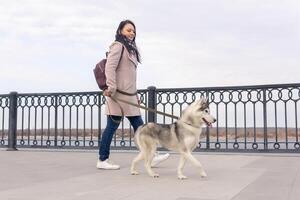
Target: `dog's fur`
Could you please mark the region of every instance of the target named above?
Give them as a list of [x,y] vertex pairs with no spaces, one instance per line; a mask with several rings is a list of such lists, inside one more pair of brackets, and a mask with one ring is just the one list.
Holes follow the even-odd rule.
[[194,102],[184,110],[181,117],[175,123],[168,125],[161,125],[153,123],[149,123],[138,128],[136,132],[134,137],[136,146],[138,147],[140,151],[137,157],[136,156],[132,162],[131,169],[131,175],[137,175],[136,164],[140,161],[144,159],[145,163],[145,167],[148,173],[152,177],[158,177],[160,176],[151,169],[151,162],[154,157],[156,150],[158,144],[170,150],[176,151],[180,153],[180,160],[177,172],[179,179],[186,179],[187,177],[183,175],[182,171],[186,160],[191,161],[199,170],[201,177],[206,177],[207,175],[203,169],[201,164],[191,153],[197,146],[200,140],[201,128],[204,124],[211,126],[216,120],[209,112],[208,103],[206,99],[202,99]]

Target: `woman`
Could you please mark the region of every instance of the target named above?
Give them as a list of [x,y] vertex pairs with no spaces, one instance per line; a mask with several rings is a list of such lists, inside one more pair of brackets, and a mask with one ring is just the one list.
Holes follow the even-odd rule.
[[[136,72],[137,64],[140,63],[140,55],[135,43],[136,31],[134,23],[128,19],[120,23],[116,33],[115,40],[110,47],[105,68],[105,72],[107,80],[106,82],[108,87],[103,93],[107,97],[106,107],[107,125],[102,135],[102,138],[100,142],[99,153],[99,158],[97,162],[97,169],[120,169],[119,165],[114,164],[109,161],[110,147],[113,136],[119,125],[123,114],[127,117],[135,132],[139,126],[143,124],[143,122],[139,108],[120,102],[116,102],[110,97],[114,97],[126,100],[136,104],[139,102],[136,93],[137,90],[136,85]],[[169,157],[169,153],[164,155],[156,155],[152,161],[152,165],[155,165]]]

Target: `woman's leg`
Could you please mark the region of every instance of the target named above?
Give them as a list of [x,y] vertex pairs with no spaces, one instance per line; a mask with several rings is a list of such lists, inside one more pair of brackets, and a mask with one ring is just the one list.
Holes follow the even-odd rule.
[[[121,116],[117,116],[109,115],[107,117],[107,125],[102,135],[101,140],[100,142],[99,140],[100,145],[99,150],[99,158],[102,162],[103,161],[109,158],[110,151],[110,147],[113,136],[119,125],[121,120]],[[113,119],[113,120],[111,119],[112,117]]]
[[127,117],[130,122],[130,123],[133,127],[135,133],[136,131],[137,130],[139,126],[143,125],[144,123],[141,116],[129,116]]

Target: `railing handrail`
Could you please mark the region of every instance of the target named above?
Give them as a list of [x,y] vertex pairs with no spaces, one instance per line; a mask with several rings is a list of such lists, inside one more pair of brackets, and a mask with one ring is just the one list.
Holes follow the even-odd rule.
[[181,91],[183,90],[188,91],[201,90],[206,91],[204,90],[210,91],[229,90],[234,90],[257,89],[268,89],[281,88],[296,87],[300,87],[300,83],[290,83],[286,84],[277,84],[259,85],[254,85],[236,86],[225,86],[207,87],[198,87],[180,88],[156,88],[156,91],[159,92],[168,92]]
[[[258,85],[254,85],[234,86],[224,86],[204,87],[199,87],[179,88],[156,88],[157,93],[158,92],[164,92],[168,91],[169,92],[180,91],[185,90],[183,91],[188,91],[201,90],[205,91],[206,90],[211,91],[228,90],[232,90],[259,89],[268,89],[279,88],[296,87],[300,87],[300,83],[287,83],[285,84],[274,84]],[[87,92],[61,92],[41,93],[18,93],[18,96],[34,96],[61,95],[80,95],[93,94],[97,93],[102,94],[102,91],[91,91]],[[146,92],[149,90],[147,89],[140,89],[137,91],[142,92]],[[5,97],[9,96],[9,94],[0,94],[0,97]]]

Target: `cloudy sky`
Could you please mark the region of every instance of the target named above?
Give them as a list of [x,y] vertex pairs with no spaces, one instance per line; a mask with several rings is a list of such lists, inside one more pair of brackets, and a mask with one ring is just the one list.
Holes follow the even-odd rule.
[[142,57],[142,63],[138,68],[138,88],[143,89],[151,85],[161,88],[184,87],[229,86],[300,82],[300,0],[164,0],[157,1],[143,0],[117,0],[113,1],[99,0],[0,0],[0,94],[16,91],[20,93],[29,92],[65,92],[98,91],[94,78],[92,70],[97,62],[102,59],[110,44],[114,39],[116,28],[121,20],[130,19],[135,22],[137,29],[137,41]]

